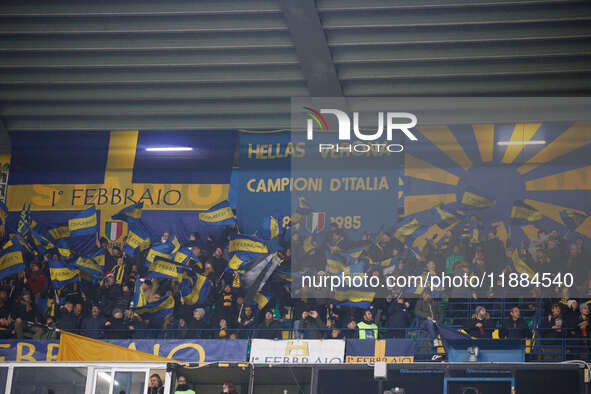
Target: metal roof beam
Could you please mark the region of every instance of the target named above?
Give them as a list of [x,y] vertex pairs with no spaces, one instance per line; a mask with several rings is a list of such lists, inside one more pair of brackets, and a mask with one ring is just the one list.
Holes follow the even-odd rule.
[[281,8],[291,36],[295,46],[310,95],[320,97],[340,97],[343,93],[331,55],[323,28],[321,24],[315,0],[280,0]]

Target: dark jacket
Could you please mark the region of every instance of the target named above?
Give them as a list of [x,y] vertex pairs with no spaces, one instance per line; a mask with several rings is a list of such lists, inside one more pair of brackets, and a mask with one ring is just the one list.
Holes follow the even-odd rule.
[[209,328],[209,327],[206,321],[202,318],[198,320],[194,318],[191,318],[188,323],[189,333],[188,331],[187,338],[194,339],[207,338],[211,336],[211,332],[203,331]]
[[277,339],[281,337],[280,328],[280,322],[274,319],[269,321],[263,320],[257,327],[259,330],[257,334],[257,338],[270,339]]
[[109,321],[111,324],[105,328],[105,337],[108,339],[127,339],[131,337],[131,332],[128,327],[128,326],[122,317],[121,319],[111,318]]
[[434,320],[438,322],[442,322],[443,318],[443,313],[441,308],[439,302],[434,300],[431,302],[425,302],[423,299],[419,299],[416,304],[414,310],[414,314],[419,318],[421,322],[425,320],[428,316],[432,316]]
[[315,318],[308,316],[302,323],[301,327],[303,330],[304,338],[309,339],[320,339],[324,337],[324,333],[323,330],[325,327],[322,321],[319,317]]
[[[469,335],[478,338],[491,338],[493,332],[495,328],[495,324],[493,320],[487,319],[480,320],[475,318],[468,320],[465,324],[465,329]],[[483,323],[480,328],[475,325],[479,323]]]
[[558,318],[561,322],[561,328],[557,330],[551,328],[557,325],[557,319],[553,317],[545,316],[541,321],[539,325],[540,329],[539,331],[541,336],[545,338],[562,338],[563,334],[563,330],[567,330],[566,323],[562,316]]
[[106,322],[105,318],[101,316],[94,317],[88,316],[82,320],[81,327],[82,331],[82,335],[92,338],[103,338],[104,334],[103,330]]
[[58,328],[63,330],[70,331],[74,331],[79,329],[80,319],[72,312],[68,312],[64,309],[61,309],[57,318],[57,324]]
[[164,390],[164,387],[162,386],[154,388],[153,387],[149,387],[147,393],[148,394],[163,394]]
[[500,338],[515,339],[522,339],[531,337],[531,331],[528,326],[524,319],[520,318],[515,321],[512,317],[503,322],[500,334]]
[[389,305],[387,310],[388,322],[388,327],[393,328],[408,328],[411,321],[411,317],[410,313],[404,304],[399,303],[394,301]]

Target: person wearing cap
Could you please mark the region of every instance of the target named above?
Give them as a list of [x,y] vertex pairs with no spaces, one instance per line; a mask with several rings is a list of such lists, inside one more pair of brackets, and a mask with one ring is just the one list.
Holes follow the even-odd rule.
[[477,306],[471,319],[466,322],[465,327],[466,330],[469,335],[478,338],[492,338],[492,333],[495,328],[494,321],[490,319],[490,316],[486,310],[483,306]]
[[112,316],[105,324],[105,337],[108,339],[129,339],[134,328],[130,325],[126,324],[123,318],[123,311],[118,308],[114,308]]
[[189,332],[187,336],[188,338],[195,339],[208,338],[210,333],[206,331],[209,327],[207,323],[204,318],[205,316],[205,310],[202,308],[194,308],[192,313],[192,317],[188,323]]

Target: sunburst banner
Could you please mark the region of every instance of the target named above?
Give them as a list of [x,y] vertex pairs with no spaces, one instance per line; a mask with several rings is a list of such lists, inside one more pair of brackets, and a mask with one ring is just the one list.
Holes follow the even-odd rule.
[[[550,231],[555,228],[562,235],[591,237],[591,222],[588,215],[591,211],[591,122],[545,122],[432,126],[417,126],[416,131],[420,144],[406,144],[404,155],[403,197],[404,214],[420,217],[433,208],[445,204],[456,204],[466,209],[483,223],[486,231],[497,231],[498,224],[502,224],[504,234],[510,233],[514,243],[536,237],[539,229]],[[521,220],[514,220],[516,214]]]

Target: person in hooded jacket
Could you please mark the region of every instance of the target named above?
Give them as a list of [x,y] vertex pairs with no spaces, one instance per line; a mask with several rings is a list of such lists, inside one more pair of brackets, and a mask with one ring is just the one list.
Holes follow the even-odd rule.
[[152,374],[150,377],[148,390],[147,394],[163,394],[164,390],[164,387],[161,379],[159,375],[157,374]]

